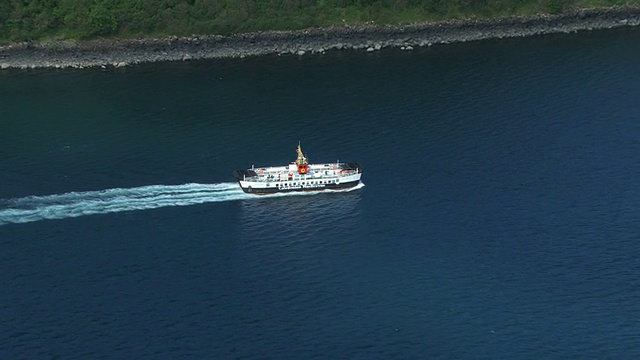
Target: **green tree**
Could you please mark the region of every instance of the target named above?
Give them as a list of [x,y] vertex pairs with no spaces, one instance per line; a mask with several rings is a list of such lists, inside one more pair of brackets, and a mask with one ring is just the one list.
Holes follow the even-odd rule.
[[101,3],[90,10],[89,15],[89,35],[95,35],[99,36],[110,35],[116,32],[117,28],[117,21],[113,13],[109,10]]

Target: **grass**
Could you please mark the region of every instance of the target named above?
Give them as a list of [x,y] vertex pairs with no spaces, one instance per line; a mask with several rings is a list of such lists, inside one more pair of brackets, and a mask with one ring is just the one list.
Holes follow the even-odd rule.
[[0,0],[0,45],[26,41],[106,39],[116,38],[164,37],[169,35],[184,36],[195,34],[227,34],[268,30],[290,30],[348,24],[374,23],[380,25],[397,25],[468,18],[496,18],[510,16],[530,16],[543,13],[560,13],[581,8],[602,8],[620,5],[640,6],[640,0],[398,0],[31,0]]

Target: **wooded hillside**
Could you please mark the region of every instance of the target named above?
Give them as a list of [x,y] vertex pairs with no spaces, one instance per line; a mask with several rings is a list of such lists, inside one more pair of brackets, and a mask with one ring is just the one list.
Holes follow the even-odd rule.
[[378,24],[395,24],[475,17],[496,17],[542,13],[558,13],[576,8],[597,7],[607,7],[617,5],[640,5],[640,0],[445,0],[1,0],[0,5],[0,42],[4,44],[25,41],[40,41],[70,39],[160,37],[171,35],[212,34],[225,34],[265,30],[290,30],[313,27],[371,22]]

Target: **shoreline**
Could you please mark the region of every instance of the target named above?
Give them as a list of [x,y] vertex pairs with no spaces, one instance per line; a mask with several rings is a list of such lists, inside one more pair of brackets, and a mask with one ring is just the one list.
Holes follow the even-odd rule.
[[533,17],[517,17],[493,19],[472,19],[398,26],[353,25],[292,31],[269,31],[226,36],[210,35],[156,39],[122,40],[96,40],[84,42],[67,41],[43,43],[22,43],[0,47],[0,69],[73,68],[100,67],[122,67],[142,63],[224,58],[243,58],[249,56],[293,54],[300,56],[305,54],[348,49],[375,51],[385,48],[396,48],[411,50],[416,47],[490,39],[521,37],[546,34],[566,33],[640,25],[640,8],[630,7],[615,7],[596,9],[583,9],[556,15],[540,15]]

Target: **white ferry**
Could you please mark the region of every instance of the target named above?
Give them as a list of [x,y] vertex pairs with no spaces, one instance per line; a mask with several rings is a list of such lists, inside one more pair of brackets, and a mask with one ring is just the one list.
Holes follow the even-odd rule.
[[359,184],[363,170],[357,163],[343,163],[339,162],[333,163],[309,164],[307,158],[303,153],[299,144],[297,150],[298,159],[287,166],[267,167],[255,167],[245,170],[236,170],[234,174],[240,186],[245,193],[258,194],[266,194],[282,192],[305,191],[317,191],[327,189],[335,190],[351,188]]

